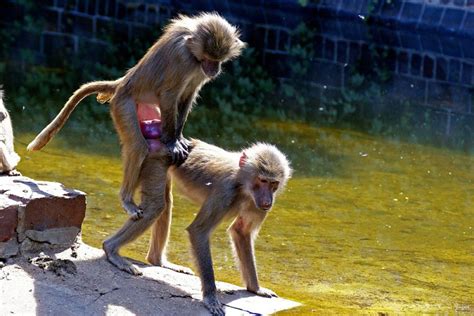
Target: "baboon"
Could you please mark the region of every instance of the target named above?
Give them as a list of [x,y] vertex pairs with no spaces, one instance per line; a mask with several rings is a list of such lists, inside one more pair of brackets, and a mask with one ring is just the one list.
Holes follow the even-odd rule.
[[11,176],[16,175],[20,175],[20,173],[15,169],[18,164],[20,160],[20,156],[14,151],[14,139],[12,126],[10,117],[8,112],[3,102],[3,92],[4,91],[0,90],[0,173],[6,174]]
[[[139,121],[161,119],[162,131],[159,139],[161,143],[166,145],[171,154],[173,164],[180,164],[187,158],[189,143],[182,134],[186,120],[202,86],[221,72],[221,63],[238,56],[246,45],[239,38],[240,32],[219,15],[212,13],[204,13],[193,17],[181,15],[166,26],[163,34],[146,53],[139,62],[122,77],[114,81],[102,81],[87,83],[76,90],[56,117],[28,146],[28,150],[40,150],[59,131],[77,104],[86,96],[96,93],[99,102],[110,102],[111,114],[122,145],[122,156],[124,169],[123,180],[120,195],[123,208],[135,220],[141,217],[142,211],[135,203],[133,199],[143,161],[149,152],[147,143],[140,130]],[[146,110],[141,108],[146,104]]]
[[[265,297],[277,296],[273,291],[259,287],[254,252],[254,242],[261,225],[274,202],[275,196],[286,184],[291,174],[291,170],[287,158],[274,146],[262,143],[258,143],[240,152],[230,152],[198,140],[192,140],[189,156],[181,166],[171,166],[167,173],[166,160],[170,165],[170,157],[163,150],[152,153],[146,158],[140,175],[140,183],[142,195],[142,202],[140,206],[144,211],[142,220],[134,221],[129,219],[119,231],[105,241],[103,246],[109,260],[121,269],[134,274],[140,274],[138,268],[119,255],[119,249],[125,244],[135,239],[153,224],[152,233],[147,259],[152,264],[169,267],[165,254],[171,220],[172,202],[170,178],[174,180],[181,192],[192,200],[201,205],[200,210],[193,222],[187,229],[190,239],[198,271],[201,279],[204,305],[214,314],[223,315],[224,310],[216,295],[216,288],[211,255],[209,237],[216,227],[224,218],[235,217],[229,229],[244,282],[249,291]],[[177,267],[172,264],[171,269]],[[162,181],[156,179],[167,179]]]

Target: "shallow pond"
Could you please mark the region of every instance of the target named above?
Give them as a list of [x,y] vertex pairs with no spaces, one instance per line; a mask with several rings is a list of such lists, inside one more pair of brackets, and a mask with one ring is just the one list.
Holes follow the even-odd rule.
[[[373,137],[353,131],[311,127],[300,123],[279,123],[261,122],[261,130],[253,138],[276,143],[292,160],[295,173],[286,190],[278,199],[256,242],[256,253],[261,284],[288,298],[305,303],[302,307],[285,313],[341,314],[391,312],[399,313],[410,312],[474,313],[474,157],[453,151]],[[21,133],[17,138],[17,151],[24,157],[18,169],[26,175],[36,179],[60,181],[69,187],[80,189],[88,194],[88,207],[83,229],[83,240],[96,247],[123,223],[126,217],[118,202],[118,194],[121,178],[121,168],[116,139],[106,145],[75,135],[73,143],[67,143],[64,133],[39,153],[26,153],[25,146],[34,135]],[[191,221],[198,208],[176,194],[174,215],[169,254],[170,260],[183,265],[192,266],[188,240],[185,228]],[[241,284],[235,265],[223,224],[214,234],[212,247],[217,279]],[[124,255],[143,260],[147,250],[148,233],[125,249]]]

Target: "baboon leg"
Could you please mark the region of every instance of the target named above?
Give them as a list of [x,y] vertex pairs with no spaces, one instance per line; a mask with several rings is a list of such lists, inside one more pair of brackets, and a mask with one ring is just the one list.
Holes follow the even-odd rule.
[[168,177],[165,192],[165,207],[163,212],[157,219],[153,224],[151,230],[151,234],[148,253],[146,258],[148,262],[154,265],[161,266],[166,257],[166,253],[167,243],[169,238],[171,222],[172,218],[172,211],[173,201],[171,192],[170,187],[170,181]]
[[171,182],[168,176],[165,197],[165,208],[163,212],[154,223],[151,229],[151,234],[148,253],[146,258],[148,262],[154,265],[173,270],[174,271],[189,274],[193,274],[192,270],[186,267],[174,264],[167,261],[166,254],[166,250],[169,237],[172,218],[173,198],[171,191]]
[[130,96],[125,94],[124,87],[118,92],[111,101],[111,112],[122,146],[122,158],[124,171],[123,176],[123,180],[120,194],[122,205],[125,210],[130,216],[132,220],[137,220],[142,216],[143,210],[137,206],[133,199],[133,195],[138,185],[141,166],[143,166],[143,162],[148,153],[148,146],[140,130],[136,110],[135,100]]
[[166,203],[165,192],[166,194],[167,172],[168,165],[161,160],[153,159],[145,159],[141,173],[141,184],[142,202],[140,207],[143,211],[143,216],[138,220],[128,219],[121,229],[103,243],[103,248],[109,261],[120,269],[132,274],[137,275],[141,274],[140,270],[134,265],[124,258],[119,255],[119,251],[122,246],[133,241],[138,237],[156,221],[165,209]]

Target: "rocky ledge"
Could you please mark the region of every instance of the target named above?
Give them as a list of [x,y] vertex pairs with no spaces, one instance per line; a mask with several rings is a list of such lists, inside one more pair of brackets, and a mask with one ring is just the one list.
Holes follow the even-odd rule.
[[72,246],[80,230],[85,215],[86,205],[86,195],[82,192],[65,188],[62,184],[55,182],[38,181],[22,176],[0,176],[0,258],[8,258],[20,254],[26,254],[50,249],[60,251]]
[[[201,290],[200,281],[198,277],[136,262],[143,272],[143,276],[133,276],[117,269],[108,262],[102,250],[90,247],[80,241],[80,231],[86,208],[86,198],[83,192],[65,188],[61,183],[38,181],[21,176],[9,177],[0,175],[0,315],[178,315],[210,315],[201,302]],[[298,306],[298,303],[280,298],[263,298],[248,292],[243,288],[217,281],[220,299],[225,305],[227,315],[255,315],[268,314]]]
[[[79,242],[73,250],[69,249],[50,257],[44,255],[34,258],[17,257],[9,259],[6,266],[0,267],[0,310],[6,315],[24,314],[32,315],[210,315],[201,302],[200,282],[198,277],[136,262],[143,272],[143,276],[133,276],[117,269],[106,260],[103,251]],[[281,298],[265,298],[256,296],[237,286],[217,281],[220,299],[226,306],[226,315],[264,315],[295,307],[300,304]]]

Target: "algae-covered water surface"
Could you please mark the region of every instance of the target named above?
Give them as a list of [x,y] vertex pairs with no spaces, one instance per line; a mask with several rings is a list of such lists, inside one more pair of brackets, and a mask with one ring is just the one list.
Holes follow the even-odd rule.
[[[261,139],[275,144],[290,157],[295,172],[286,190],[278,199],[262,229],[256,244],[256,253],[261,284],[288,298],[300,301],[304,306],[284,313],[307,314],[346,313],[411,312],[474,313],[474,156],[458,152],[375,137],[353,131],[313,127],[300,123],[261,122],[262,129],[252,140]],[[36,179],[57,181],[88,193],[87,215],[83,226],[83,240],[99,248],[103,240],[122,225],[127,216],[117,201],[122,173],[117,140],[107,143],[97,142],[87,138],[59,136],[40,153],[27,153],[24,146],[33,138],[32,134],[19,134],[16,147],[23,159],[19,167],[22,173]],[[175,193],[174,215],[169,251],[169,260],[192,267],[186,228],[199,208]],[[225,224],[213,234],[212,247],[216,276],[220,280],[239,284],[240,279],[225,230]],[[125,255],[142,260],[147,252],[148,233],[124,249]]]

